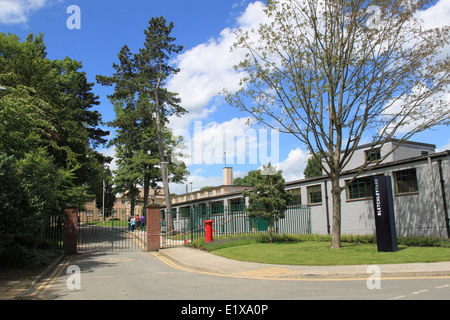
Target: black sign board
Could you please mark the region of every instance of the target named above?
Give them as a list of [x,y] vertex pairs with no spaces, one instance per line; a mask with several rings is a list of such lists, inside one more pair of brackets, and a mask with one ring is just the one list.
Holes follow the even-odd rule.
[[378,250],[380,252],[395,252],[398,250],[397,243],[397,238],[395,222],[392,187],[391,178],[388,176],[374,176],[372,179],[372,185],[374,209],[375,216],[376,234]]

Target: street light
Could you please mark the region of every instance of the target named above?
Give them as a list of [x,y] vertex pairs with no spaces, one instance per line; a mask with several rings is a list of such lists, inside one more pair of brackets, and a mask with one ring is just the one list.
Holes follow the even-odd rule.
[[165,171],[168,177],[168,168],[169,162],[167,162],[163,161],[162,163],[161,161],[161,165],[164,165]]

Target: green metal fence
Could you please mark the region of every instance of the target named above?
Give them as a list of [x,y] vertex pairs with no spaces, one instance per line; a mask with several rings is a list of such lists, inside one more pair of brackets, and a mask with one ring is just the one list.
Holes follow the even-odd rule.
[[[225,207],[218,205],[208,207],[204,206],[186,207],[173,213],[173,220],[174,230],[167,233],[164,210],[160,213],[162,217],[161,226],[161,247],[164,248],[183,245],[188,242],[205,236],[205,221],[213,220],[213,236],[223,236],[239,234],[268,233],[268,221],[262,218],[250,218],[244,206],[235,206]],[[132,227],[127,216],[118,211],[105,214],[105,218],[101,215],[95,215],[81,211],[78,229],[78,250],[84,251],[135,250],[145,250],[147,234],[145,225]],[[304,234],[311,233],[311,208],[307,206],[296,205],[288,208],[285,213],[285,217],[273,223],[273,232],[280,234]]]
[[63,214],[59,214],[55,215],[52,215],[49,217],[45,232],[45,237],[49,244],[55,249],[62,250],[63,248]]
[[[249,217],[244,207],[240,206],[234,207],[222,207],[218,206],[214,207],[198,206],[184,209],[182,214],[174,212],[173,214],[175,231],[171,234],[173,239],[183,233],[187,241],[192,241],[197,238],[205,236],[205,221],[209,220],[213,220],[213,234],[216,236],[222,236],[238,234],[245,234],[263,232],[268,232],[268,223],[266,219]],[[285,213],[285,217],[273,223],[273,232],[280,234],[304,234],[311,233],[311,212],[310,207],[298,205],[289,207]]]

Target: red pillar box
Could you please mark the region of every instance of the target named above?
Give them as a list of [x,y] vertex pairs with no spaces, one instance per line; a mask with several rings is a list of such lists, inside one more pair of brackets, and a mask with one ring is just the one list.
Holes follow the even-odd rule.
[[211,220],[207,220],[203,223],[205,223],[205,239],[206,243],[209,243],[213,241],[213,231],[212,227],[213,221]]

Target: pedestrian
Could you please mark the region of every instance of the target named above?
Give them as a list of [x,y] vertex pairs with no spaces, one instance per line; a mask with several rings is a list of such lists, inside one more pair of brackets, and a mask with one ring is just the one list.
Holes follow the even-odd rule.
[[135,226],[135,221],[136,223],[135,218],[134,216],[132,217],[131,218],[131,231],[134,232]]
[[141,227],[140,222],[140,217],[138,214],[136,217],[136,229],[139,230],[140,230],[140,225]]
[[128,221],[129,231],[131,231],[131,216],[128,216],[127,219]]
[[145,223],[145,216],[142,216],[141,219],[141,229],[145,231],[146,226]]

